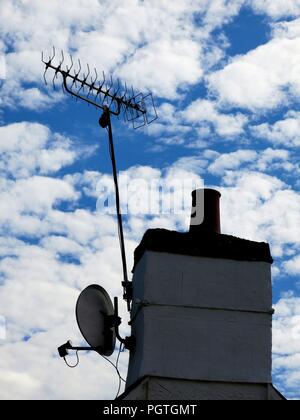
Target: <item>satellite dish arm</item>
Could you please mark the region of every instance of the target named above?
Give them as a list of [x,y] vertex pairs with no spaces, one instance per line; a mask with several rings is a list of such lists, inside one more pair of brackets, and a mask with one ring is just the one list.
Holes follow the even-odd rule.
[[76,347],[72,346],[72,344],[70,340],[64,344],[59,347],[58,346],[58,350],[59,356],[63,358],[67,356],[68,354],[68,350],[81,351],[97,351],[97,349],[92,347]]

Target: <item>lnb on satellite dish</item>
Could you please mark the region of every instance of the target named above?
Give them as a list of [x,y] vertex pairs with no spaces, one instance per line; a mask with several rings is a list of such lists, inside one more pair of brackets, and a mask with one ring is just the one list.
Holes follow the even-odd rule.
[[91,347],[100,354],[106,356],[110,356],[114,352],[116,340],[116,337],[114,325],[114,308],[111,300],[107,292],[100,285],[90,285],[82,291],[77,301],[76,308],[76,317],[79,328],[84,338]]

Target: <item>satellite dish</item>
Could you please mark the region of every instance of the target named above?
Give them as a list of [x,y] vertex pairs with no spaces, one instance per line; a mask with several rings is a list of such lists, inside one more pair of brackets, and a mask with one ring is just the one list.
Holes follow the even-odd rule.
[[100,285],[91,285],[82,291],[77,301],[76,308],[76,317],[79,328],[84,338],[92,348],[102,355],[109,356],[114,352],[116,339],[115,331],[111,317],[114,315],[114,308],[111,300],[107,292]]

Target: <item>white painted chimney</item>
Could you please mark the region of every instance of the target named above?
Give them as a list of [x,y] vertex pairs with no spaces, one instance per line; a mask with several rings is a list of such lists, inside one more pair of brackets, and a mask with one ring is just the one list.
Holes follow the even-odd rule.
[[[119,398],[133,400],[196,400],[219,399],[227,400],[250,399],[284,399],[272,385],[271,362],[272,336],[271,332],[272,310],[271,256],[268,244],[249,241],[220,233],[219,192],[209,189],[193,191],[193,205],[190,232],[182,233],[160,229],[148,230],[135,252],[135,262],[133,282],[132,333],[136,339],[136,349],[131,352],[125,393]],[[203,224],[193,224],[193,217],[204,210]]]

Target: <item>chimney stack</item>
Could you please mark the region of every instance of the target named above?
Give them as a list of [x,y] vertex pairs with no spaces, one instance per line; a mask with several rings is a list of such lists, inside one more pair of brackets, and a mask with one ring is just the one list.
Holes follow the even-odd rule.
[[192,193],[193,203],[190,232],[179,232],[162,229],[151,229],[147,231],[135,252],[132,307],[130,324],[136,341],[135,348],[130,351],[130,356],[126,388],[120,399],[131,400],[278,400],[285,399],[272,385],[271,367],[272,333],[272,294],[271,265],[273,261],[268,244],[251,241],[232,236],[221,234],[219,202],[221,194],[213,189],[197,189]]

